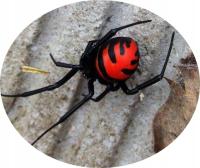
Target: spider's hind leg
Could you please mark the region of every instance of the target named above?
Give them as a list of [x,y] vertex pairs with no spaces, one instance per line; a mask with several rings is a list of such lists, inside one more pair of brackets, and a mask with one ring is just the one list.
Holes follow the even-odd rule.
[[154,84],[160,81],[164,76],[164,75],[168,62],[171,52],[173,44],[174,36],[175,36],[175,32],[172,33],[172,34],[170,43],[167,55],[162,69],[159,75],[157,75],[151,79],[143,83],[138,85],[133,89],[129,89],[125,83],[126,82],[121,83],[121,88],[126,94],[131,95],[135,94],[139,92],[139,90],[141,90]]
[[39,137],[32,142],[32,146],[33,145],[39,140],[47,133],[52,129],[56,127],[58,125],[62,123],[66,120],[77,110],[84,104],[88,101],[90,100],[90,99],[94,94],[94,84],[93,86],[94,80],[92,79],[91,78],[88,82],[88,93],[82,100],[77,103],[68,111],[62,116],[61,116],[59,120],[51,126],[45,131],[41,134],[40,135]]

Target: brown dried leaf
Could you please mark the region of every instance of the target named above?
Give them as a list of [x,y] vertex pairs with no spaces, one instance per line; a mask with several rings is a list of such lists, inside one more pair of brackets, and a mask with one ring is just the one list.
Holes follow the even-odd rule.
[[155,152],[158,152],[164,148],[172,142],[183,130],[186,126],[190,120],[195,109],[198,100],[199,90],[199,83],[200,85],[199,78],[198,69],[196,64],[193,64],[192,69],[191,66],[190,61],[187,60],[194,60],[194,56],[190,55],[191,59],[187,57],[185,60],[181,60],[181,63],[183,63],[183,66],[178,66],[182,76],[182,81],[178,83],[168,79],[166,79],[170,85],[171,91],[167,101],[166,102],[159,110],[157,114],[154,119],[153,127],[155,144],[154,147]]

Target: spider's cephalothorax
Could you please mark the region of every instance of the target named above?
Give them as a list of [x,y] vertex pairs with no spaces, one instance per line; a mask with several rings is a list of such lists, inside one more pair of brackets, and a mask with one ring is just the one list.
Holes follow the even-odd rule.
[[[117,32],[126,28],[140,24],[151,22],[151,20],[147,20],[145,21],[140,21],[110,30],[106,35],[101,38],[97,40],[89,41],[87,46],[84,52],[81,57],[79,65],[74,65],[56,61],[50,53],[51,58],[55,64],[57,66],[71,69],[64,77],[55,83],[51,85],[45,87],[22,93],[18,94],[1,94],[2,96],[9,97],[25,97],[29,96],[46,91],[50,91],[55,89],[61,86],[69,80],[73,76],[79,71],[81,71],[88,81],[88,94],[83,96],[85,97],[82,100],[76,104],[68,111],[54,124],[41,134],[32,144],[34,144],[43,136],[50,130],[58,125],[63,122],[81,106],[89,100],[99,101],[107,94],[112,91],[115,91],[121,88],[125,94],[130,95],[136,94],[141,90],[158,82],[163,78],[164,74],[169,58],[172,49],[173,41],[175,33],[172,33],[171,39],[167,55],[162,69],[160,73],[154,77],[136,86],[135,88],[131,89],[128,88],[125,82],[134,72],[137,68],[139,63],[139,50],[136,42],[132,39],[128,37],[118,37],[112,38]],[[94,92],[94,83],[97,78],[101,84],[106,85],[106,89],[98,96],[95,98],[93,98]]]
[[84,77],[88,79],[91,78],[96,78],[95,67],[94,68],[95,62],[95,58],[97,57],[98,49],[99,48],[96,48],[91,51],[89,49],[96,44],[96,40],[92,41],[89,41],[87,46],[84,52],[81,57],[80,62],[81,71],[82,71]]

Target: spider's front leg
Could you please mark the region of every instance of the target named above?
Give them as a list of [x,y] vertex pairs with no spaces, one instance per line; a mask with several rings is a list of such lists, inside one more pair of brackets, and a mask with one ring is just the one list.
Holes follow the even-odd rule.
[[51,53],[50,52],[50,56],[55,65],[59,67],[70,68],[75,68],[80,69],[80,65],[75,65],[61,62],[56,61]]
[[127,25],[112,29],[107,33],[99,40],[98,41],[94,47],[95,48],[99,47],[100,46],[115,35],[116,35],[117,32],[126,28],[141,24],[147,23],[153,21],[151,20],[147,20],[143,21],[140,21],[133,23]]
[[133,89],[129,89],[125,83],[126,82],[121,83],[121,88],[126,94],[131,95],[135,94],[141,90],[158,82],[163,79],[166,68],[169,58],[170,54],[172,49],[173,43],[175,32],[173,32],[171,38],[170,44],[167,55],[165,62],[162,69],[161,73],[153,78],[139,85],[138,85]]

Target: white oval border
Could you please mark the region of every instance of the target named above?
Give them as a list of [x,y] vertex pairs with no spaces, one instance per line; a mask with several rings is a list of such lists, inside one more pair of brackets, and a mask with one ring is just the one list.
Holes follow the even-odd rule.
[[[1,69],[4,57],[12,43],[23,29],[40,16],[54,9],[73,2],[79,2],[76,0],[20,0],[7,0],[0,2],[0,17],[1,25],[0,30],[1,34],[0,39],[0,69]],[[163,18],[175,27],[187,41],[195,55],[200,68],[200,60],[198,56],[200,56],[199,42],[200,32],[200,24],[199,20],[200,12],[200,0],[169,0],[165,1],[159,0],[121,0],[121,1],[136,5],[152,12]],[[40,167],[55,168],[78,167],[60,162],[45,155],[29,145],[19,134],[14,128],[10,122],[6,114],[1,99],[0,102],[0,131],[1,135],[0,146],[0,167],[6,166],[8,168],[35,168]],[[153,156],[140,162],[122,167],[152,168],[161,168],[177,167],[186,168],[191,167],[195,168],[200,166],[200,159],[199,161],[200,137],[199,131],[200,125],[200,105],[199,101],[197,107],[191,121],[183,132],[175,142],[173,143],[160,153]]]

